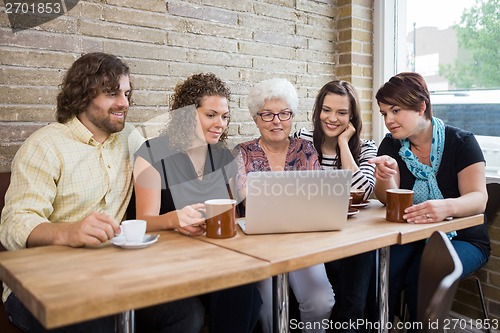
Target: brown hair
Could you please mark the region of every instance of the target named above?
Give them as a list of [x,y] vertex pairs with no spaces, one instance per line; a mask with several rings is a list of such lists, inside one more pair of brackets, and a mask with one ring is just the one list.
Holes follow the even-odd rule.
[[[57,109],[56,114],[58,122],[64,123],[86,110],[92,100],[101,92],[110,92],[117,91],[120,86],[119,81],[121,76],[129,76],[129,67],[114,55],[97,52],[95,53],[89,53],[84,55],[74,62],[67,72],[61,86],[61,90],[57,97]],[[131,90],[128,96],[129,104],[131,100],[132,85]]]
[[[325,135],[321,126],[320,114],[321,114],[325,97],[330,94],[340,95],[348,97],[349,103],[350,121],[353,125],[356,131],[354,135],[349,140],[348,145],[357,165],[359,165],[359,156],[361,151],[360,142],[360,136],[362,128],[362,123],[359,102],[357,94],[353,86],[349,82],[340,80],[335,80],[325,84],[320,90],[316,98],[313,110],[313,139],[314,145],[318,153],[320,162],[322,159],[321,145],[325,142]],[[341,168],[340,148],[337,144],[337,156],[336,167]]]
[[[184,81],[175,86],[174,93],[172,97],[171,118],[162,134],[168,134],[171,145],[179,149],[187,148],[191,142],[197,126],[196,115],[196,108],[200,107],[205,97],[216,96],[226,98],[229,103],[231,96],[230,90],[222,80],[212,73],[199,73],[189,77]],[[227,128],[218,141],[225,141],[227,137]],[[188,106],[195,106],[189,109]]]
[[184,81],[176,85],[172,99],[172,110],[191,105],[195,105],[196,108],[201,105],[201,101],[204,97],[215,96],[225,97],[230,102],[231,93],[229,89],[222,80],[212,73],[202,74],[195,74],[188,78]]
[[389,105],[394,105],[402,108],[419,112],[421,107],[421,103],[425,101],[426,107],[424,114],[427,119],[431,119],[433,115],[430,99],[430,94],[424,79],[420,74],[413,72],[403,72],[394,76],[379,89],[376,95],[376,97],[378,104],[383,103]]

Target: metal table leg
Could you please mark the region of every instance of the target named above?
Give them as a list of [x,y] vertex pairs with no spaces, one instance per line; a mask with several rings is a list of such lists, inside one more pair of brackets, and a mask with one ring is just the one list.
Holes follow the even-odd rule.
[[135,331],[135,317],[134,310],[129,310],[116,315],[115,324],[115,331],[118,333],[134,333]]
[[378,332],[388,332],[388,288],[389,266],[389,260],[390,256],[389,247],[385,247],[377,250],[378,264],[377,266],[378,272],[377,276],[378,280],[377,287],[378,285],[378,290],[377,294],[378,298],[379,320],[379,325]]
[[289,333],[289,298],[288,289],[289,291],[288,273],[283,273],[273,277],[272,279],[273,289],[273,332],[284,333]]

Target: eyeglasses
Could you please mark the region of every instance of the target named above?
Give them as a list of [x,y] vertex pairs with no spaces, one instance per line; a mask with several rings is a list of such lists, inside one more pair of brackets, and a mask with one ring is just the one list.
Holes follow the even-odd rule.
[[292,117],[293,113],[290,111],[283,111],[278,113],[266,112],[260,113],[258,114],[264,122],[272,122],[276,116],[277,116],[280,121],[284,121],[288,120]]

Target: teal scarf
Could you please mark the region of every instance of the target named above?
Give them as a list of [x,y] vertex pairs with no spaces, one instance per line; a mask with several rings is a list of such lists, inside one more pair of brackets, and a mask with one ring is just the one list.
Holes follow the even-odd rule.
[[[416,204],[429,200],[436,199],[443,199],[443,196],[439,188],[436,176],[440,165],[443,153],[445,141],[445,125],[441,119],[434,117],[433,116],[432,121],[433,128],[431,149],[430,152],[430,162],[431,166],[421,163],[411,149],[410,141],[407,139],[400,140],[401,146],[399,153],[400,156],[405,163],[409,170],[416,178],[413,189],[414,193],[414,199],[413,203]],[[456,232],[454,231],[447,234],[449,238],[456,236]]]

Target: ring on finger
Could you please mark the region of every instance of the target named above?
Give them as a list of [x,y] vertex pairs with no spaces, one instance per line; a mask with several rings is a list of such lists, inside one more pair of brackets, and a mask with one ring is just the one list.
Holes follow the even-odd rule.
[[428,214],[426,214],[424,215],[426,219],[430,219],[432,217]]

